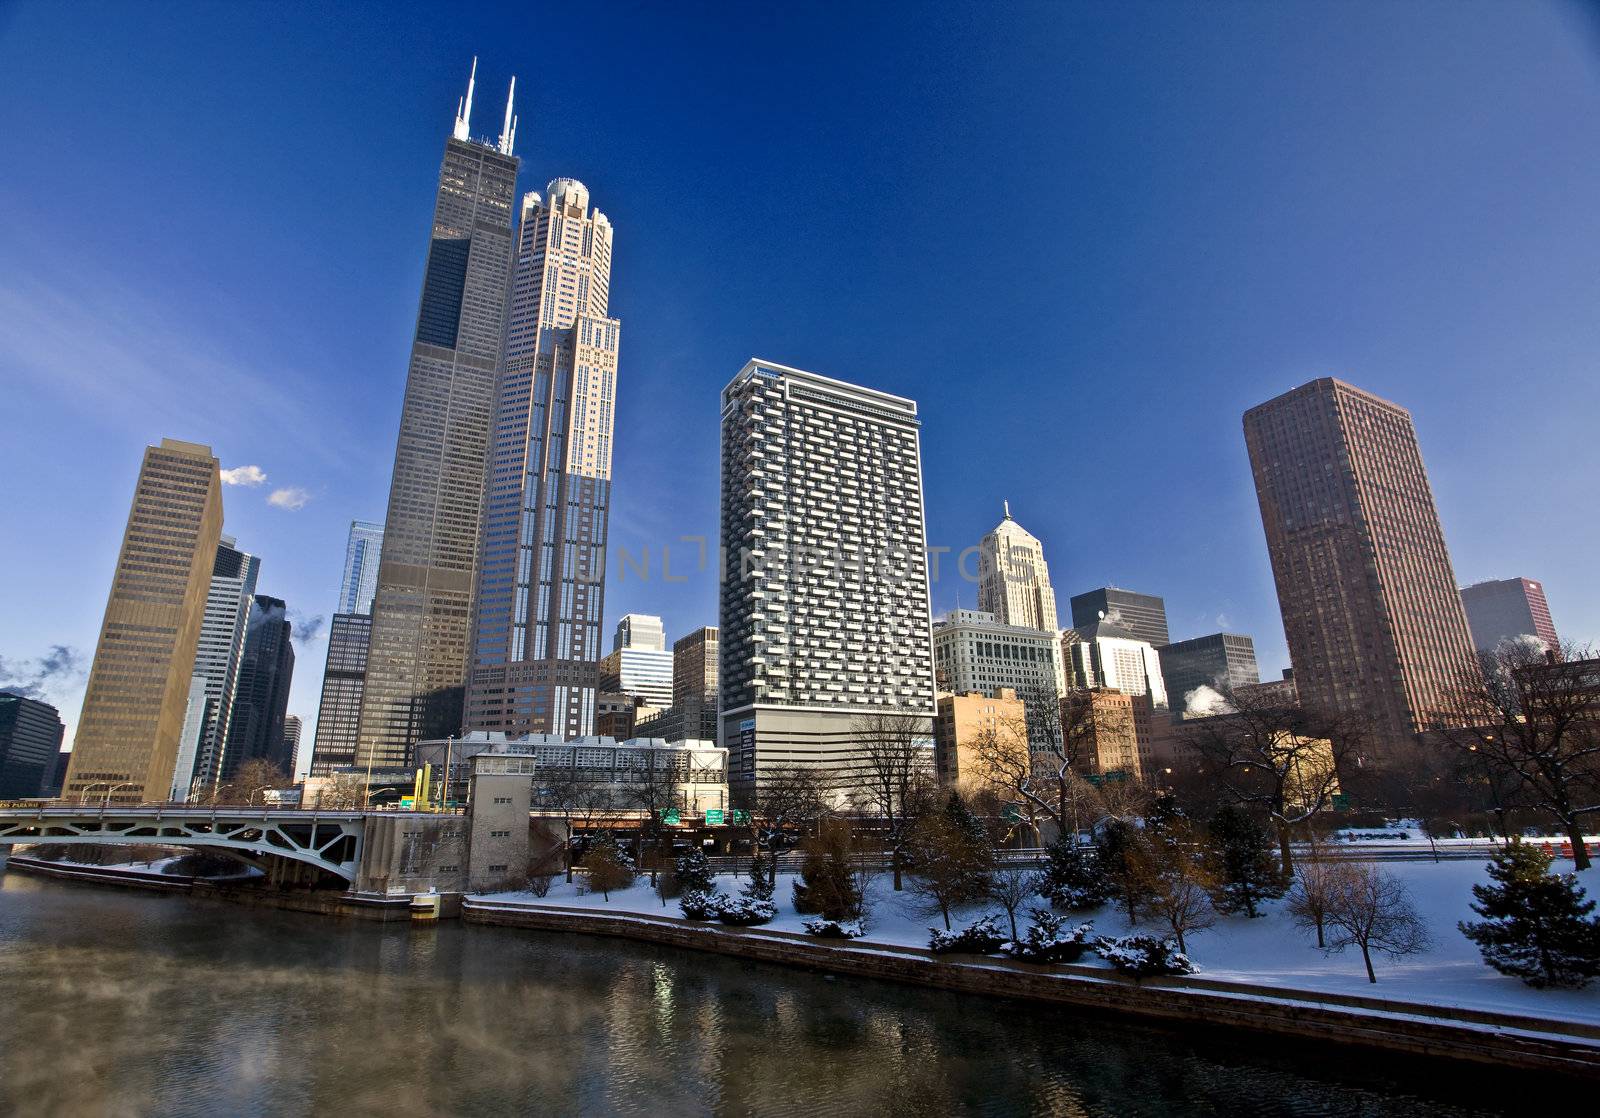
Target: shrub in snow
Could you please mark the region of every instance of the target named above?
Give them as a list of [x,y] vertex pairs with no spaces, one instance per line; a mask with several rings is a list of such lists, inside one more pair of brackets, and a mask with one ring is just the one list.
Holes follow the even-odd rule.
[[1600,973],[1600,921],[1590,916],[1596,902],[1587,899],[1574,874],[1549,874],[1551,858],[1535,846],[1516,842],[1494,856],[1487,870],[1494,884],[1472,886],[1476,901],[1471,908],[1484,920],[1459,924],[1462,933],[1479,946],[1486,962],[1501,973],[1516,976],[1532,987],[1582,987]]
[[1062,837],[1047,849],[1048,858],[1040,879],[1040,891],[1054,907],[1071,911],[1097,907],[1109,897],[1110,886],[1095,859],[1094,852],[1081,846],[1071,837]]
[[752,926],[768,923],[777,916],[776,904],[769,900],[747,897],[717,897],[716,916],[724,924],[736,926]]
[[550,873],[535,873],[528,878],[527,885],[527,891],[536,897],[543,898],[547,896],[555,875]]
[[694,920],[710,920],[718,917],[725,899],[717,893],[697,889],[683,893],[680,899],[680,910],[686,918]]
[[997,950],[1005,940],[995,917],[986,915],[977,920],[959,932],[942,931],[930,928],[930,949],[934,954],[955,953],[989,954]]
[[711,893],[715,891],[714,876],[702,849],[694,848],[679,856],[675,861],[674,876],[678,888],[684,893],[696,892]]
[[805,921],[802,926],[807,933],[823,938],[850,939],[857,938],[865,934],[860,920],[842,921],[824,918],[819,918]]
[[1101,937],[1095,944],[1096,951],[1118,971],[1139,978],[1153,976],[1189,974],[1196,969],[1187,956],[1180,952],[1173,942],[1149,935],[1131,935],[1113,939]]
[[1065,919],[1045,909],[1037,909],[1032,912],[1034,922],[1021,939],[1005,942],[998,947],[1001,952],[1015,959],[1042,964],[1071,963],[1080,958],[1094,943],[1091,922],[1084,922],[1068,931],[1064,931]]
[[1372,962],[1372,952],[1377,951],[1395,958],[1424,951],[1430,945],[1426,925],[1413,906],[1402,882],[1372,865],[1350,864],[1336,879],[1325,900],[1324,925],[1330,931],[1325,950],[1331,953],[1352,945],[1359,946],[1370,983],[1377,981]]
[[609,893],[632,885],[637,875],[631,858],[617,843],[614,835],[609,832],[603,832],[584,857],[584,867],[586,871],[585,887],[588,892],[600,892],[609,901]]
[[759,851],[752,858],[748,880],[742,890],[742,896],[753,900],[770,902],[775,890],[775,877],[776,869],[775,856],[763,857]]

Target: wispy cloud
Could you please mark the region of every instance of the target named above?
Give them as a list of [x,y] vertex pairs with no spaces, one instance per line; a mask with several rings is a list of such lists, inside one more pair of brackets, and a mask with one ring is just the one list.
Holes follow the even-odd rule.
[[304,507],[311,499],[311,494],[303,488],[293,486],[274,489],[267,499],[267,503],[272,506],[287,511],[297,511]]
[[288,611],[288,619],[291,624],[291,636],[294,641],[302,645],[316,641],[322,634],[326,619],[322,614],[309,615],[291,607]]
[[81,683],[86,674],[82,654],[69,646],[53,644],[45,656],[37,659],[9,661],[0,656],[0,689],[29,698],[46,700]]
[[[153,433],[213,443],[237,428],[240,413],[274,414],[287,432],[317,430],[319,418],[301,397],[297,373],[251,363],[248,336],[220,335],[209,323],[176,308],[184,304],[115,280],[106,268],[54,269],[44,258],[21,252],[0,269],[0,369],[59,399],[63,408],[90,415],[106,425],[150,439]],[[324,452],[316,438],[297,440],[295,446],[314,456]],[[254,477],[260,467],[246,466],[242,478]],[[217,308],[195,308],[198,315]]]
[[258,465],[248,465],[222,470],[220,476],[224,485],[251,487],[259,486],[267,480],[267,475]]

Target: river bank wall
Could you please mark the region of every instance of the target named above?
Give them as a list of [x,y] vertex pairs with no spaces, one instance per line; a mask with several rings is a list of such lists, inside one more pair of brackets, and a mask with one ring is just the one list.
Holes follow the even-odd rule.
[[462,919],[468,922],[545,931],[610,936],[809,969],[971,993],[1057,1004],[1095,1013],[1129,1014],[1170,1024],[1272,1033],[1284,1037],[1600,1080],[1600,1027],[1473,1010],[1256,986],[1195,977],[1134,979],[1103,969],[1065,964],[1047,968],[998,958],[935,956],[925,949],[816,939],[811,936],[645,916],[613,914],[468,897],[462,904]]

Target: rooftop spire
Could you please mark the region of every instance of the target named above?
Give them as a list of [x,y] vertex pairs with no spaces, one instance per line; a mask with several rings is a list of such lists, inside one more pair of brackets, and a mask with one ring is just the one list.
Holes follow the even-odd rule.
[[513,115],[513,105],[516,79],[514,75],[511,79],[505,112],[504,121],[498,144],[498,150],[505,155],[512,155],[514,144],[516,119]]
[[1009,500],[1003,500],[1004,519],[1011,520],[1011,515],[1009,511]]
[[475,75],[477,58],[474,56],[465,99],[458,103],[458,111],[454,124],[453,134],[455,139],[465,141],[470,139],[469,123],[471,114],[475,83]]

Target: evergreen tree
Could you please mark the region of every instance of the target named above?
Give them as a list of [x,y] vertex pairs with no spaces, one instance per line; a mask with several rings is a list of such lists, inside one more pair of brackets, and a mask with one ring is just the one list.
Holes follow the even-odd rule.
[[1250,919],[1259,916],[1259,902],[1283,896],[1289,884],[1271,850],[1273,837],[1264,824],[1245,808],[1230,804],[1219,810],[1208,826],[1209,839],[1208,868],[1214,880],[1213,903],[1219,912],[1231,914],[1243,911]]
[[1047,861],[1041,873],[1040,893],[1049,899],[1053,907],[1069,910],[1082,910],[1098,907],[1109,897],[1110,886],[1093,853],[1076,843],[1073,837],[1063,835],[1047,848]]
[[754,854],[750,865],[749,878],[742,890],[742,895],[753,900],[771,901],[775,888],[775,855],[764,857],[758,849]]
[[1150,842],[1141,829],[1124,820],[1112,818],[1102,824],[1095,838],[1095,860],[1108,887],[1108,897],[1115,896],[1124,910],[1130,925],[1136,923],[1146,897],[1146,878],[1140,871],[1140,857]]
[[681,892],[686,893],[698,892],[707,894],[716,890],[714,875],[702,849],[695,847],[678,856],[675,862],[675,875]]
[[1157,793],[1146,817],[1147,826],[1153,836],[1169,840],[1177,827],[1187,821],[1187,816],[1180,807],[1175,793],[1168,790]]
[[853,863],[857,852],[849,824],[842,820],[833,820],[823,825],[818,833],[803,842],[804,859],[799,880],[794,883],[794,906],[797,912],[808,914],[814,913],[833,921],[857,920],[862,916],[863,897]]
[[963,902],[975,901],[986,896],[990,885],[990,873],[996,860],[987,828],[971,811],[959,793],[951,792],[945,807],[944,814],[960,849],[960,861],[963,871],[957,888]]
[[1582,987],[1600,973],[1600,920],[1590,916],[1596,902],[1587,899],[1574,874],[1549,874],[1551,858],[1535,847],[1516,841],[1494,856],[1487,869],[1494,884],[1472,886],[1476,901],[1471,908],[1484,920],[1459,924],[1461,932],[1478,945],[1487,963],[1502,973],[1519,977],[1532,987]]

